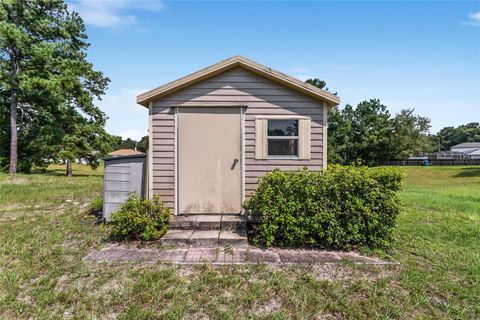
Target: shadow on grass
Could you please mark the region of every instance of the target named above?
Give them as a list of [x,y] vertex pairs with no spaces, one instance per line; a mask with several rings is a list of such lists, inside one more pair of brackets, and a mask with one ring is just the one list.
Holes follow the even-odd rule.
[[[34,174],[42,174],[50,176],[53,176],[66,177],[66,174],[65,169],[49,169],[45,170],[35,170],[31,172]],[[75,171],[75,169],[72,173],[72,178],[78,177],[99,176],[103,176],[103,173],[99,171],[95,171],[93,170],[89,172],[81,171]]]
[[480,167],[473,167],[471,168],[463,168],[453,177],[480,177]]

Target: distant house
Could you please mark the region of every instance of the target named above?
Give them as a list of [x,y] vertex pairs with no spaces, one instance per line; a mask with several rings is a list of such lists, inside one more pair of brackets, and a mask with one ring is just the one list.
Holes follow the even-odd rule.
[[[474,156],[478,156],[476,157],[480,158],[480,142],[465,142],[467,143],[462,143],[451,147],[451,151],[454,152],[461,152],[471,157]],[[478,159],[476,158],[471,158],[474,159]]]
[[439,152],[435,152],[429,155],[429,159],[446,160],[457,160],[466,159],[465,156],[465,154],[461,152],[445,151],[437,151]]
[[480,142],[465,142],[467,143],[462,143],[451,147],[451,151],[442,151],[436,152],[428,156],[431,159],[448,159],[452,160],[461,159],[480,159]]
[[137,151],[133,149],[119,149],[109,153],[110,156],[122,156],[131,155],[144,154],[141,152]]
[[470,159],[480,159],[480,149],[476,149],[478,150],[475,150],[469,153]]
[[422,156],[411,156],[407,159],[410,160],[427,160],[428,158],[428,156],[426,155]]

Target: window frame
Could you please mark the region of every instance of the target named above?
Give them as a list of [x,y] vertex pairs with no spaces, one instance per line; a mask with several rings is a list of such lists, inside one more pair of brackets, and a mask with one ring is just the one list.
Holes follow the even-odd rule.
[[[300,139],[300,135],[299,120],[303,118],[296,117],[288,118],[275,118],[267,118],[265,119],[267,122],[265,127],[266,131],[265,137],[266,151],[266,159],[272,159],[299,160]],[[269,121],[297,121],[297,136],[268,136],[268,127]],[[269,147],[269,140],[296,140],[297,142],[296,155],[271,155],[268,153]]]

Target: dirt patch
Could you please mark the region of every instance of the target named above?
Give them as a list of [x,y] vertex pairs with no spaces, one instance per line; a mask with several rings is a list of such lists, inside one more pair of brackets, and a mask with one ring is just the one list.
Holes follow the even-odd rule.
[[326,264],[324,265],[313,265],[308,268],[308,271],[318,280],[339,281],[348,280],[352,280],[352,279],[360,281],[372,282],[393,276],[399,265],[383,266],[385,265],[351,265],[353,266],[345,265]]
[[264,315],[273,313],[281,310],[282,306],[281,300],[277,297],[273,297],[273,298],[263,305],[259,306],[254,312],[255,314],[260,315]]
[[1,211],[9,211],[18,210],[30,207],[17,203],[11,203],[9,204],[4,205],[1,207]]
[[38,210],[32,211],[30,206],[23,206],[16,204],[11,204],[7,206],[0,208],[0,221],[11,221],[26,217],[26,219],[31,220],[37,219],[40,216],[44,216],[48,214],[54,214],[51,216],[57,215],[63,213],[62,211],[54,210]]
[[118,293],[124,289],[124,285],[116,278],[109,281],[104,284],[97,290],[97,295],[98,293],[101,297],[102,296],[109,294],[113,294],[111,293],[116,292]]
[[61,292],[67,290],[69,284],[69,280],[67,276],[65,275],[61,275],[57,280],[55,287],[55,291],[57,292]]
[[6,184],[23,185],[28,184],[31,182],[27,179],[23,178],[14,176],[15,177],[8,177],[1,183]]
[[324,313],[326,314],[321,314],[316,317],[317,320],[329,320],[344,319],[343,315],[330,313]]

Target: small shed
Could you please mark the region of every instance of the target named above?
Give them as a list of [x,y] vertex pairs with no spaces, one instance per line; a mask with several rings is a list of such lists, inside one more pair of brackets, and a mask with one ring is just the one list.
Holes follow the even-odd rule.
[[327,110],[339,104],[340,97],[241,56],[235,56],[137,96],[137,103],[149,109],[149,140],[147,182],[148,180],[147,196],[159,195],[166,206],[172,209],[175,215],[203,214],[243,215],[242,203],[256,189],[259,177],[274,169],[295,170],[306,167],[310,170],[323,170],[327,164]]
[[116,211],[127,198],[131,192],[135,192],[143,196],[145,195],[145,185],[144,180],[146,167],[145,162],[145,154],[135,154],[133,155],[108,157],[104,159],[104,183],[103,206],[103,218],[108,221],[112,212]]

